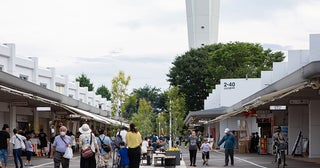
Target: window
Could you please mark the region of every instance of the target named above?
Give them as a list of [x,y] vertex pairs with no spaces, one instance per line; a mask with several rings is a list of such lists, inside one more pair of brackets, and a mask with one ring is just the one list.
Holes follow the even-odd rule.
[[45,83],[40,83],[40,86],[44,88],[47,88],[47,84]]
[[71,94],[69,94],[68,97],[73,98],[73,95]]
[[203,42],[201,45],[202,46],[204,46]]
[[3,71],[3,65],[0,65],[0,71]]
[[201,25],[201,29],[204,29],[206,27],[202,26]]
[[20,79],[28,81],[26,80],[28,80],[28,76],[20,74],[19,77]]

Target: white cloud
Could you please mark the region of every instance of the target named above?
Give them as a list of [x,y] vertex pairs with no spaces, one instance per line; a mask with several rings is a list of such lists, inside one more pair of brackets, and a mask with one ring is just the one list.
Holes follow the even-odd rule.
[[[0,9],[0,43],[15,43],[18,56],[31,57],[39,57],[39,66],[47,66],[56,67],[57,73],[70,76],[74,78],[84,72],[94,82],[95,88],[102,84],[110,88],[112,78],[118,74],[119,70],[123,70],[126,74],[131,76],[132,80],[129,88],[135,88],[142,87],[146,84],[164,89],[168,88],[166,75],[175,57],[184,53],[188,48],[185,6],[185,1],[159,0],[59,0],[52,1],[46,0],[31,0],[25,1],[12,0],[1,2]],[[320,27],[320,15],[318,11],[320,4],[319,0],[268,0],[221,0],[221,7],[219,37],[220,42],[238,41],[257,42],[278,49],[303,49],[308,48],[309,33],[319,33]]]

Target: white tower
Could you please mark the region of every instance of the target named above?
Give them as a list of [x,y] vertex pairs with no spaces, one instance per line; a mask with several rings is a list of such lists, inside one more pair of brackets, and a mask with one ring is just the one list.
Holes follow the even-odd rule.
[[218,39],[218,30],[219,18],[220,0],[186,0],[187,23],[188,28],[188,32],[189,48],[197,48],[210,44],[217,43]]

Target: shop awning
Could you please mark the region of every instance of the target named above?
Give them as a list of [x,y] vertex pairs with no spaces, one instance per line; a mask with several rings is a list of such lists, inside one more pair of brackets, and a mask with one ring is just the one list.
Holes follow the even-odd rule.
[[67,105],[62,103],[38,96],[34,94],[25,92],[26,91],[19,91],[21,90],[11,88],[6,86],[0,85],[0,90],[3,92],[14,95],[24,97],[28,99],[33,100],[37,102],[42,102],[42,104],[47,104],[47,105],[59,107],[68,111],[73,114],[78,114],[82,116],[89,117],[89,118],[98,122],[99,122],[111,125],[119,125],[128,127],[128,124],[123,122],[122,122],[95,114],[84,110]]
[[84,115],[90,117],[95,120],[99,122],[100,122],[113,125],[124,126],[128,127],[130,126],[126,123],[115,120],[102,116],[88,112],[84,110],[83,110],[73,107],[65,105],[64,105],[66,109],[73,111],[81,115]]
[[243,104],[242,107],[238,108],[229,107],[226,111],[229,111],[225,114],[221,115],[218,117],[212,120],[208,121],[208,123],[213,123],[218,122],[239,114],[244,111],[246,111],[252,108],[258,107],[259,106],[282,98],[288,95],[298,91],[309,86],[308,83],[309,82],[304,82],[297,84],[278,91],[273,92],[268,94],[263,95],[252,100],[248,102]]

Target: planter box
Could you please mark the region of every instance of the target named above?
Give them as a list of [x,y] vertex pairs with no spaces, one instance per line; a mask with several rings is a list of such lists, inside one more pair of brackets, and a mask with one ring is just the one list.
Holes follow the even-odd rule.
[[176,158],[176,162],[175,160],[176,164],[176,165],[180,165],[180,158],[181,160],[180,155],[180,151],[166,151],[165,155],[168,156],[175,156]]

